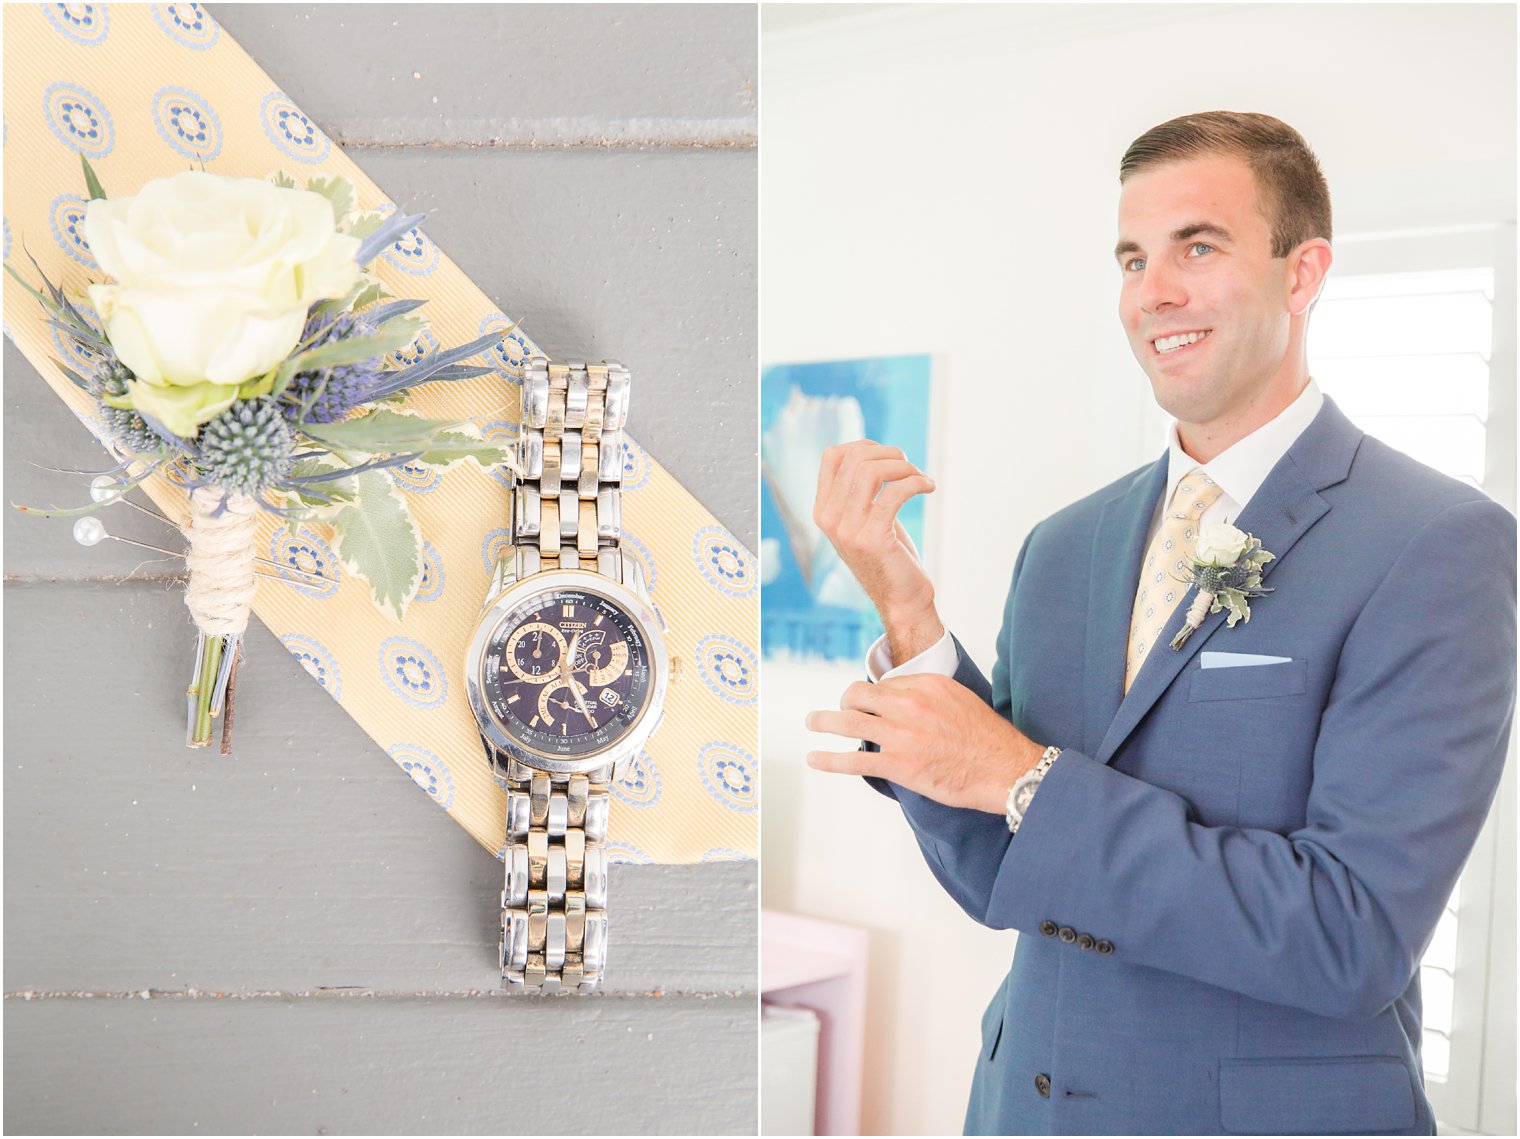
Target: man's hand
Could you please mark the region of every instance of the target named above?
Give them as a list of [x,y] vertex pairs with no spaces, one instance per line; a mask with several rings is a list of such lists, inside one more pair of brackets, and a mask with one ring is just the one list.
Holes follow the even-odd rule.
[[858,681],[845,690],[839,711],[814,711],[807,716],[808,729],[877,743],[881,751],[809,752],[808,764],[825,771],[882,777],[944,804],[1003,815],[1009,789],[1018,778],[1035,767],[1044,751],[969,690],[948,676],[921,674],[890,678],[875,684]]
[[941,639],[945,631],[934,604],[934,587],[924,571],[912,542],[896,516],[904,503],[917,494],[933,493],[935,482],[907,460],[900,449],[864,440],[827,448],[821,461],[813,518],[867,594],[882,619],[894,661],[903,664]]

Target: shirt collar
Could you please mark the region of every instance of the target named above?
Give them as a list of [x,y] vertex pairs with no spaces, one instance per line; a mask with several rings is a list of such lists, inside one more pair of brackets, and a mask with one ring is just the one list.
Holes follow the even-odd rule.
[[1169,477],[1162,503],[1168,503],[1180,480],[1192,471],[1201,467],[1236,505],[1236,514],[1245,507],[1278,462],[1319,413],[1325,398],[1312,377],[1299,396],[1276,417],[1236,443],[1206,464],[1201,464],[1186,454],[1181,445],[1175,420],[1169,427]]

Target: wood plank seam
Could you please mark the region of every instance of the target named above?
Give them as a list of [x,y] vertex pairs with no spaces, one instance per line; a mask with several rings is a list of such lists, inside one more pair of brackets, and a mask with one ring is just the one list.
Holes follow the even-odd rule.
[[675,121],[664,130],[665,124],[656,120],[611,121],[599,127],[576,124],[581,130],[567,132],[562,124],[547,120],[511,124],[509,132],[469,138],[387,140],[376,138],[334,136],[347,153],[358,150],[417,151],[492,149],[543,151],[574,149],[608,150],[657,150],[685,151],[758,148],[758,135],[752,120],[720,121],[707,131],[699,121]]

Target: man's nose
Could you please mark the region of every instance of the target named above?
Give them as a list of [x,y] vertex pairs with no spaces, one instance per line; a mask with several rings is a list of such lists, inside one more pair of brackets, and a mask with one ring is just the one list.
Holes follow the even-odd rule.
[[1164,264],[1148,263],[1143,270],[1137,301],[1144,312],[1156,314],[1185,303],[1187,298],[1179,274]]

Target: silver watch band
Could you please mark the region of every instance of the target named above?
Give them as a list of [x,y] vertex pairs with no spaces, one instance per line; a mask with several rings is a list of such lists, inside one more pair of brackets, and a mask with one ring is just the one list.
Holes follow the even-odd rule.
[[[510,990],[593,992],[599,987],[605,966],[607,870],[606,844],[611,766],[586,775],[554,776],[509,760],[506,764],[508,790],[501,951],[503,986]],[[629,374],[620,364],[552,363],[542,356],[532,358],[524,374],[518,454],[520,472],[511,505],[517,581],[541,572],[579,568],[622,582],[621,531],[622,433],[627,411]]]
[[518,442],[520,473],[513,497],[512,534],[517,553],[517,580],[545,570],[582,568],[621,582],[621,487],[623,471],[623,431],[628,405],[629,373],[621,364],[552,363],[543,357],[532,357],[523,378],[521,427]]
[[593,992],[599,987],[605,965],[606,935],[607,855],[605,844],[609,807],[607,772],[557,778],[510,763],[505,855],[506,885],[503,895],[501,955],[504,987],[510,990]]
[[1016,800],[1019,788],[1032,784],[1035,791],[1063,750],[1052,744],[1045,749],[1035,767],[1028,773],[1015,782],[1009,791],[1005,808],[1005,817],[1010,832],[1016,835],[1024,817],[1024,812],[1018,808]]

